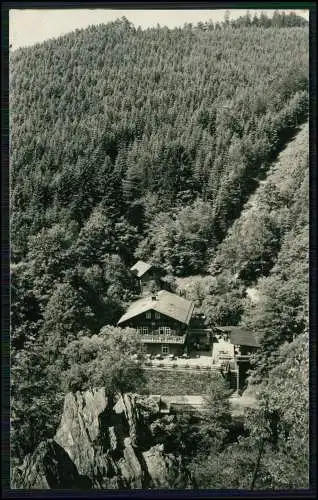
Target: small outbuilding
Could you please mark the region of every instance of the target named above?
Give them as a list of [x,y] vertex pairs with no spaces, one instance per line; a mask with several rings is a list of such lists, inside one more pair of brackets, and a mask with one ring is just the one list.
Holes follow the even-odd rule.
[[244,327],[238,326],[216,326],[215,329],[216,334],[220,334],[226,340],[230,343],[234,345],[234,349],[239,350],[240,355],[248,355],[254,353],[260,346],[260,345],[254,333],[250,330]]
[[138,281],[141,294],[147,294],[155,291],[161,289],[161,279],[163,272],[157,267],[149,263],[139,260],[129,269],[135,276]]

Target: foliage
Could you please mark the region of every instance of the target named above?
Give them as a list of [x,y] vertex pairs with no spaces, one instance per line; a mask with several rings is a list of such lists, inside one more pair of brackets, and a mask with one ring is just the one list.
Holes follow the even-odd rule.
[[[145,378],[142,366],[144,349],[134,330],[117,328],[106,326],[96,335],[89,337],[85,336],[83,331],[74,341],[70,336],[59,343],[58,348],[52,350],[52,341],[56,345],[55,336],[48,336],[47,340],[40,344],[35,342],[26,344],[25,349],[12,352],[11,384],[12,432],[11,439],[13,455],[20,459],[27,453],[33,450],[40,441],[46,438],[54,436],[60,418],[65,391],[85,390],[94,387],[105,387],[108,393],[134,391],[141,391],[145,383]],[[133,355],[138,355],[138,360],[132,359]]]
[[278,251],[280,243],[280,227],[274,217],[266,212],[254,211],[245,218],[243,216],[234,226],[230,237],[232,242],[236,241],[236,245],[227,246],[227,242],[224,241],[222,250],[218,255],[213,264],[212,272],[226,261],[235,264],[234,272],[247,283],[255,281],[256,277],[266,275],[273,265],[275,257]]
[[309,230],[308,225],[301,228],[293,230],[286,234],[276,263],[268,277],[259,280],[258,289],[261,299],[257,304],[246,309],[242,319],[244,323],[257,332],[262,346],[256,358],[256,364],[253,377],[256,381],[264,377],[276,362],[275,358],[277,350],[285,341],[290,342],[296,337],[304,332],[308,324],[308,288],[309,284],[308,265],[308,234]]
[[41,440],[53,437],[60,418],[63,405],[64,395],[60,388],[58,377],[55,372],[50,370],[43,345],[39,343],[27,342],[23,350],[12,350],[11,355],[11,452],[15,459],[22,460],[25,454],[32,452],[36,446]]
[[205,298],[208,294],[216,279],[208,275],[194,275],[189,277],[181,278],[177,278],[176,283],[176,290],[179,294],[187,299],[192,301],[195,305],[197,310],[199,311]]
[[258,27],[267,28],[275,27],[284,28],[300,26],[304,26],[308,25],[308,21],[294,12],[285,13],[285,11],[281,12],[276,9],[272,17],[267,16],[263,11],[259,16],[254,13],[253,18],[249,12],[244,16],[241,16],[237,19],[231,20],[229,24],[233,27],[238,28],[245,26],[246,27],[254,26]]
[[[257,409],[248,411],[245,424],[250,434],[246,437],[240,437],[236,443],[231,443],[216,454],[214,449],[202,451],[194,458],[190,466],[197,487],[213,489],[214,488],[251,489],[254,477],[254,489],[272,489],[277,490],[288,489],[307,488],[309,481],[308,473],[309,463],[309,429],[308,420],[309,416],[308,385],[309,374],[308,369],[308,335],[301,335],[294,342],[284,344],[279,350],[277,354],[276,366],[271,371],[266,381],[259,390],[259,405]],[[260,446],[265,441],[262,454],[260,456]],[[215,424],[213,419],[211,427],[214,431]],[[260,461],[257,467],[259,457]]]
[[270,169],[269,173],[241,214],[228,232],[227,236],[218,247],[211,263],[210,271],[213,275],[229,271],[241,278],[246,284],[253,283],[260,277],[267,275],[276,261],[285,234],[297,224],[297,218],[302,217],[303,223],[307,224],[308,212],[308,126],[305,126],[293,142],[281,154],[277,163]]
[[243,438],[239,445],[235,444],[231,444],[223,451],[216,456],[214,449],[207,453],[197,456],[190,466],[196,487],[204,489],[250,489],[254,466],[257,458],[257,450],[249,445],[247,438]]
[[[266,479],[269,483],[270,488],[281,489],[304,488],[308,486],[309,478],[309,375],[308,332],[300,335],[291,343],[285,342],[277,352],[275,365],[262,385],[259,390],[259,408],[248,418],[247,422],[251,436],[258,440],[263,437],[268,444],[262,459],[263,466],[266,470]],[[263,481],[262,474],[259,480]]]
[[[222,297],[216,283],[224,281],[224,276],[232,276],[227,285],[236,289],[235,283],[247,284],[259,277],[256,287],[260,300],[253,305],[246,300],[242,301],[241,321],[258,335],[262,347],[255,357],[250,383],[257,384],[258,396],[258,407],[245,416],[245,437],[240,437],[236,443],[231,442],[217,452],[201,449],[192,459],[190,466],[196,487],[205,488],[264,489],[293,489],[309,487],[309,416],[308,393],[309,389],[308,354],[308,251],[309,234],[308,219],[308,160],[306,146],[307,131],[297,144],[280,164],[278,169],[270,174],[268,180],[260,189],[255,202],[261,211],[246,210],[233,226],[227,237],[217,249],[211,269],[215,274],[209,293],[202,305],[208,312],[208,304],[212,302],[214,306],[212,310],[216,311]],[[260,242],[260,253],[253,252],[257,234],[265,235],[263,220],[270,220],[276,225],[279,243],[275,248],[267,235]],[[267,245],[269,258],[267,272],[255,270]],[[250,274],[239,272],[249,268],[254,271]],[[259,217],[259,226],[250,224]]]
[[205,395],[205,400],[204,411],[201,416],[200,434],[202,441],[202,446],[204,450],[212,449],[216,452],[220,450],[228,434],[230,425],[232,421],[230,410],[230,404],[228,399],[231,392],[225,380],[221,377],[217,377],[214,382],[207,387]]
[[197,199],[193,204],[169,213],[159,213],[149,225],[148,237],[143,241],[136,252],[136,256],[145,259],[152,259],[153,263],[163,264],[168,272],[173,272],[177,275],[192,274],[200,270],[204,267],[209,243],[212,238],[212,225],[211,208],[209,204]]
[[[197,455],[207,450],[213,448],[215,452],[222,446],[228,434],[232,422],[230,412],[230,408],[228,400],[229,392],[227,385],[220,375],[216,374],[206,374],[204,386],[200,386],[200,394],[204,394],[205,401],[204,408],[206,409],[199,414],[189,413],[186,411],[177,411],[171,415],[162,417],[153,421],[150,427],[153,435],[159,442],[164,443],[166,451],[176,454],[182,453],[184,463],[189,464],[192,458],[196,461]],[[181,395],[183,389],[181,385],[171,393]],[[194,377],[191,375],[193,386],[198,382],[198,376]],[[182,374],[178,374],[178,379],[187,378]],[[189,388],[184,394],[190,394]],[[160,391],[161,396],[165,394],[165,392]],[[162,377],[159,383],[162,382]],[[158,374],[160,378],[160,372]]]
[[236,278],[232,275],[228,273],[223,273],[212,280],[209,288],[208,293],[202,303],[201,308],[205,315],[207,324],[212,325],[236,325],[239,321],[244,310],[245,300],[245,288],[242,281]]
[[[98,335],[90,337],[84,337],[69,343],[62,353],[60,360],[60,364],[64,389],[74,391],[87,389],[91,387],[105,387],[108,394],[117,391],[123,392],[136,391],[141,391],[145,381],[142,365],[144,358],[144,349],[139,337],[134,330],[105,326]],[[138,358],[134,359],[135,354]]]

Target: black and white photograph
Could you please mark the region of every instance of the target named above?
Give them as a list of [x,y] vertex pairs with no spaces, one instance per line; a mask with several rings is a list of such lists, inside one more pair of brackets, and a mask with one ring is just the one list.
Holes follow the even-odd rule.
[[259,9],[256,1],[253,9],[189,8],[88,8],[13,8],[9,10],[9,141],[10,303],[10,488],[14,490],[105,490],[111,492],[133,490],[276,492],[310,489],[309,292],[309,127],[310,105],[309,93],[310,10]]

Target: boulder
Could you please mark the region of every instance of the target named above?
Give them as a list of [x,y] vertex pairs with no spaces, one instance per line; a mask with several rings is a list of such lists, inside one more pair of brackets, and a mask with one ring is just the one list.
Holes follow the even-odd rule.
[[136,489],[169,487],[171,476],[178,470],[176,457],[166,454],[163,446],[154,442],[150,430],[150,422],[146,422],[145,418],[139,408],[136,395],[130,394],[119,395],[115,398],[108,398],[103,388],[84,392],[69,393],[65,397],[63,414],[54,439],[42,442],[32,455],[28,455],[21,466],[14,469],[12,481],[16,488],[28,489],[32,488],[49,489],[73,488],[90,489]]
[[80,475],[71,459],[64,449],[52,439],[43,442],[38,446],[34,453],[26,456],[22,466],[13,468],[11,482],[11,488],[16,489],[54,489],[58,488],[65,489],[87,489],[91,488],[91,481],[86,477]]

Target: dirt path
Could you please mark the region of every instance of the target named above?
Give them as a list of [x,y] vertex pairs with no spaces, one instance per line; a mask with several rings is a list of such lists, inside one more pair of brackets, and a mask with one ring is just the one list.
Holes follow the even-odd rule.
[[[297,168],[297,160],[298,156],[302,157],[309,149],[308,139],[309,135],[309,130],[308,121],[299,128],[299,130],[293,138],[280,153],[277,158],[270,168],[265,179],[260,181],[259,185],[254,193],[250,197],[248,201],[245,205],[240,216],[244,218],[248,218],[251,211],[259,210],[259,198],[267,183],[270,182],[276,186],[281,191],[288,188],[290,173],[290,168],[294,163]],[[246,294],[254,304],[259,302],[260,296],[256,286],[246,288]]]

